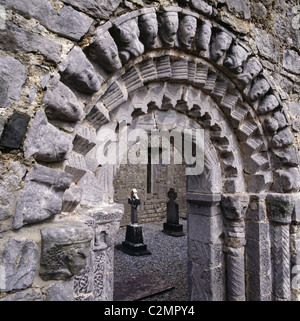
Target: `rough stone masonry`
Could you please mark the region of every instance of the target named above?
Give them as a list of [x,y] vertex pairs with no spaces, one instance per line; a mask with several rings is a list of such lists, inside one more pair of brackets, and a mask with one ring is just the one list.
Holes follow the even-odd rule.
[[[124,216],[124,206],[116,200],[114,188],[122,185],[120,167],[110,164],[100,164],[97,155],[106,145],[98,133],[103,127],[118,132],[120,123],[125,120],[130,130],[141,128],[149,132],[153,129],[166,130],[203,129],[205,154],[203,174],[186,177],[171,188],[183,187],[182,195],[186,198],[188,233],[188,270],[189,296],[191,300],[276,301],[299,300],[300,286],[297,281],[300,261],[300,185],[299,158],[300,136],[300,46],[299,3],[295,0],[260,1],[204,0],[108,0],[102,1],[0,0],[0,301],[104,301],[113,299],[113,271],[114,237]],[[140,180],[141,194],[146,183]]]

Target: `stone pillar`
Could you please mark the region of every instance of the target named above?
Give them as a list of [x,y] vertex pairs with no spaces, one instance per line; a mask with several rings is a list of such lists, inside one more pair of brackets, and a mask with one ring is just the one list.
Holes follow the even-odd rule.
[[227,274],[226,278],[227,284],[227,301],[246,301],[245,280],[245,251],[244,247],[246,243],[245,238],[245,224],[244,220],[249,200],[248,195],[240,194],[222,195],[221,205],[223,214],[226,220],[226,245],[225,249],[226,255],[226,268]]
[[291,235],[290,234],[291,240],[291,275],[292,299],[294,301],[300,301],[300,192],[293,195],[295,200],[295,205],[292,216]]
[[220,194],[207,194],[187,193],[188,211],[188,283],[190,299],[193,301],[223,301],[225,298],[224,270],[223,259],[223,241],[221,237],[223,230],[223,225],[219,203],[221,199]]
[[120,221],[123,215],[124,211],[123,205],[117,204],[110,204],[105,206],[101,207],[87,209],[87,208],[81,210],[80,214],[82,219],[94,232],[90,253],[85,266],[74,278],[74,296],[76,301],[113,301],[113,272],[114,250],[114,239],[120,225]]
[[247,244],[246,249],[246,256],[247,286],[247,301],[271,301],[271,259],[270,240],[269,225],[265,203],[266,194],[255,194],[250,196],[250,202],[246,220],[246,240]]
[[269,194],[267,197],[267,205],[268,215],[271,223],[270,228],[271,235],[272,275],[272,288],[273,300],[284,301],[289,301],[291,298],[291,280],[290,275],[291,271],[290,260],[291,253],[290,252],[290,226],[292,215],[294,208],[294,197],[290,194]]

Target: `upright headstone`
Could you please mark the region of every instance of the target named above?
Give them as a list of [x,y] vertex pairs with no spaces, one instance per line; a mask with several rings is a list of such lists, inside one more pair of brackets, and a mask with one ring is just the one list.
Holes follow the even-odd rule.
[[125,240],[120,248],[123,252],[133,256],[148,255],[152,253],[147,249],[147,245],[143,244],[142,226],[138,224],[138,217],[137,208],[140,204],[140,200],[137,194],[137,190],[133,188],[131,195],[128,199],[128,203],[131,205],[131,224],[127,225],[126,232],[126,236]]
[[183,225],[179,224],[179,207],[178,203],[175,202],[176,197],[177,199],[177,194],[173,188],[172,187],[168,193],[169,200],[167,204],[167,222],[163,224],[163,232],[171,236],[177,236],[175,237],[183,236],[185,235],[183,231]]

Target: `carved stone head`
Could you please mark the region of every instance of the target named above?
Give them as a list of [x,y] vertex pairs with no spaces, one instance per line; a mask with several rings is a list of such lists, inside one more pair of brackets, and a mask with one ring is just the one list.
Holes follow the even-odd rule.
[[137,57],[143,54],[144,50],[144,46],[139,39],[140,35],[140,31],[138,26],[138,22],[137,17],[136,19],[132,19],[125,22],[117,26],[117,30],[119,43],[120,53],[120,57],[123,63],[127,62],[131,57]]
[[211,57],[214,61],[219,62],[221,58],[222,58],[229,48],[231,44],[232,40],[231,36],[226,33],[227,32],[222,31],[217,33],[212,37],[211,48]]
[[93,229],[82,223],[69,222],[61,225],[54,225],[46,227],[41,230],[42,242],[41,262],[40,275],[43,280],[58,279],[65,280],[79,273],[81,269],[86,265],[86,260],[89,255],[92,240],[94,236]]
[[270,87],[270,86],[266,79],[264,78],[259,78],[255,80],[251,88],[249,95],[249,97],[251,101],[255,101],[261,98],[269,91]]
[[185,48],[190,49],[191,49],[192,44],[196,33],[197,27],[197,19],[194,17],[190,15],[185,15],[180,21],[178,32],[178,35],[179,41]]
[[167,46],[174,46],[174,43],[176,38],[179,25],[179,21],[178,14],[177,12],[166,12],[162,14],[161,14],[158,19],[159,29],[159,35],[163,43]]
[[275,95],[271,94],[272,95],[268,95],[263,99],[258,108],[258,113],[262,115],[267,113],[273,110],[278,107],[279,103]]
[[242,73],[243,69],[242,68],[243,63],[247,58],[247,52],[244,48],[239,45],[233,45],[224,61],[224,66],[228,68],[237,73]]
[[148,13],[139,17],[139,27],[141,32],[141,36],[140,37],[142,41],[144,44],[145,48],[150,49],[151,49],[155,48],[158,34],[158,23],[156,13]]
[[208,51],[209,49],[210,42],[212,33],[212,24],[208,21],[204,21],[200,26],[198,34],[197,47],[199,50]]
[[101,88],[101,83],[92,65],[85,56],[80,48],[74,47],[66,59],[59,68],[62,73],[62,79],[77,90],[83,92],[88,93],[92,93],[97,91]]
[[245,86],[249,84],[259,73],[261,71],[262,67],[261,63],[255,58],[250,58],[247,62],[243,69],[243,71],[242,73],[238,75],[238,80]]
[[74,94],[69,88],[59,81],[53,81],[50,86],[45,95],[43,99],[43,103],[45,104],[47,117],[50,119],[57,119],[61,120],[75,122],[80,120],[83,113],[83,107]]
[[94,61],[98,63],[100,67],[102,67],[105,71],[110,72],[114,72],[121,68],[122,66],[118,53],[118,49],[116,44],[114,40],[108,31],[96,37],[95,41],[91,45],[89,49],[89,54]]

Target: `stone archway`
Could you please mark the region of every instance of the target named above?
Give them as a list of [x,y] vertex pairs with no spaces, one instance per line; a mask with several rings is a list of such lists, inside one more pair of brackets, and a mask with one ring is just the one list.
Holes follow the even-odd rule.
[[[290,257],[298,258],[298,251],[290,248],[291,233],[296,234],[290,223],[299,221],[295,204],[298,200],[299,182],[298,157],[285,108],[271,80],[264,72],[261,64],[246,43],[212,19],[212,13],[207,16],[178,7],[164,7],[157,11],[153,8],[131,12],[101,26],[95,31],[95,35],[83,50],[76,45],[59,67],[59,74],[50,81],[43,102],[46,110],[37,112],[29,130],[24,145],[26,158],[33,157],[36,163],[25,179],[25,186],[18,199],[13,227],[21,236],[29,224],[40,224],[42,249],[41,266],[43,280],[67,280],[63,272],[56,273],[45,269],[55,248],[68,254],[67,245],[85,243],[86,265],[79,261],[75,265],[84,269],[70,269],[68,277],[75,274],[75,299],[108,300],[112,298],[112,273],[113,237],[122,215],[122,208],[113,202],[111,189],[114,167],[100,167],[95,158],[97,147],[97,131],[105,126],[115,130],[120,119],[132,124],[134,116],[147,118],[153,112],[157,123],[169,109],[183,118],[176,125],[188,126],[190,117],[204,128],[211,143],[211,168],[221,168],[221,175],[210,175],[216,179],[211,190],[201,191],[199,180],[193,177],[188,184],[189,222],[189,275],[191,300],[252,300],[291,299]],[[141,30],[146,30],[151,22],[154,26],[153,30],[154,43],[147,41],[151,38],[139,38]],[[68,243],[59,243],[65,230],[69,236]],[[164,34],[167,21],[176,31]],[[50,229],[44,226],[55,215],[57,219],[49,222]],[[86,245],[90,241],[92,245],[88,252]],[[75,226],[68,227],[71,221],[76,221]],[[80,234],[82,238],[76,240],[76,234]],[[191,27],[187,33],[186,25]],[[149,125],[148,119],[143,125]]]

